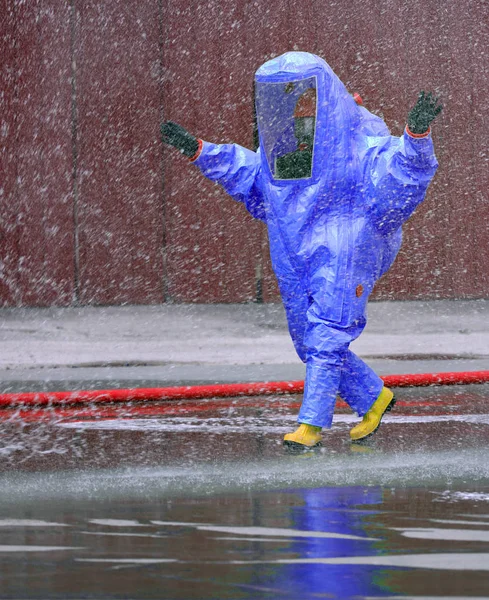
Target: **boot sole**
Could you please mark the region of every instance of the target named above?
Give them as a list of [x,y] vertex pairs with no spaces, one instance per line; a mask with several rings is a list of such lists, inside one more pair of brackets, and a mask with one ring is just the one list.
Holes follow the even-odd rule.
[[316,449],[320,448],[322,446],[322,442],[319,442],[313,446],[306,446],[306,445],[291,441],[284,441],[283,444],[285,447],[287,452],[291,454],[299,454]]
[[393,397],[388,405],[382,414],[382,415],[376,428],[371,432],[365,436],[357,439],[351,440],[352,443],[361,443],[372,437],[377,431],[381,425],[382,419],[385,414],[386,413],[391,411],[394,407],[396,403],[396,400],[394,395]]

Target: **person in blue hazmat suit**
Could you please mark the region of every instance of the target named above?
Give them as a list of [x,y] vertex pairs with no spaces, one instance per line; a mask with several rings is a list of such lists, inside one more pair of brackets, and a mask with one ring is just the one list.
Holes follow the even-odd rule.
[[293,450],[309,449],[321,444],[321,429],[331,427],[336,397],[340,396],[362,420],[350,432],[351,441],[362,441],[378,429],[383,415],[395,404],[393,394],[374,371],[349,349],[350,343],[360,335],[366,324],[366,303],[375,283],[391,266],[400,248],[403,224],[422,201],[438,166],[430,133],[430,124],[442,108],[437,98],[422,91],[408,117],[406,129],[401,137],[392,137],[384,121],[358,104],[324,60],[306,52],[288,52],[263,64],[255,74],[255,99],[260,148],[255,153],[237,144],[216,145],[196,138],[177,123],[166,121],[161,127],[163,141],[187,155],[206,177],[222,185],[229,195],[246,206],[248,212],[267,224],[271,259],[285,309],[290,333],[298,355],[306,364],[304,395],[298,418],[299,429],[285,436],[283,443]]

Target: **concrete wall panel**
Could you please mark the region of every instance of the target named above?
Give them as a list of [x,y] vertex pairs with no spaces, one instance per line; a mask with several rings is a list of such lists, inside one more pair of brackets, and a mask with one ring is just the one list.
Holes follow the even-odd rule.
[[133,0],[120,3],[88,1],[75,2],[75,42],[77,129],[77,203],[79,238],[79,297],[81,303],[109,304],[126,303],[148,303],[164,301],[163,237],[163,210],[161,180],[161,147],[159,141],[160,100],[160,14],[157,2],[139,2]]
[[[198,137],[217,143],[233,141],[251,148],[253,115],[252,87],[253,83],[253,48],[247,28],[240,27],[246,5],[223,5],[218,0],[195,4],[168,0],[164,5],[165,40],[164,53],[164,116],[181,124]],[[165,148],[165,189],[167,224],[167,256],[169,297],[176,301],[224,302],[249,301],[256,297],[256,268],[261,252],[261,237],[262,225],[251,218],[242,206],[230,199],[221,188],[205,179],[195,166],[189,164],[185,157],[177,155],[174,149]]]
[[52,0],[0,0],[0,47],[2,54],[0,101],[0,208],[0,301],[1,305],[90,303],[229,302],[279,299],[269,257],[265,228],[179,154],[159,142],[160,119],[170,117],[204,139],[218,143],[235,142],[253,148],[253,75],[259,64],[290,49],[313,51],[326,59],[351,92],[360,92],[366,107],[384,118],[394,135],[400,135],[418,92],[424,88],[440,93],[446,107],[432,130],[440,168],[425,201],[404,228],[404,244],[393,268],[377,286],[374,297],[384,299],[483,297],[489,296],[489,270],[485,256],[489,241],[488,154],[485,148],[489,132],[489,76],[487,56],[489,37],[489,6],[482,0],[465,4],[417,0],[366,3],[359,0],[300,3],[284,0],[226,3],[210,0],[157,0],[117,3],[74,0],[61,4]]
[[73,203],[72,190],[70,8],[66,3],[61,5],[53,0],[35,0],[29,3],[3,0],[1,9],[2,19],[2,90],[0,98],[2,149],[1,237],[0,242],[1,261],[0,286],[2,305],[66,305],[72,303],[74,288],[74,260]]

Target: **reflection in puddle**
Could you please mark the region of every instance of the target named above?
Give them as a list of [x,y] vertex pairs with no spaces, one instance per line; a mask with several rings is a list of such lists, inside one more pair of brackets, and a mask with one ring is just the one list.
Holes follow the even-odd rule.
[[292,403],[276,399],[246,403],[216,402],[143,407],[120,410],[110,406],[94,416],[93,410],[55,412],[45,422],[2,421],[0,477],[0,567],[3,597],[118,597],[198,600],[357,598],[483,598],[489,594],[489,485],[487,397],[473,392],[440,397],[429,390],[421,402],[406,402],[387,420],[369,445],[352,446],[347,435],[354,416],[340,414],[321,451],[299,456],[285,455],[281,443],[282,433],[296,418]]
[[[460,498],[457,502],[440,500],[440,491],[435,488],[388,488],[372,485],[353,485],[346,487],[323,487],[269,491],[252,491],[194,497],[184,496],[172,498],[164,494],[150,499],[123,497],[72,499],[68,502],[32,503],[19,501],[12,510],[12,518],[1,521],[6,544],[0,547],[0,564],[6,585],[5,594],[16,598],[35,594],[49,596],[53,588],[66,597],[75,595],[100,599],[120,595],[127,597],[161,598],[161,590],[176,600],[234,600],[238,598],[299,598],[309,600],[320,598],[444,598],[448,597],[481,598],[489,589],[489,529],[457,529],[452,525],[462,513],[481,520],[471,500]],[[32,572],[43,571],[43,577],[27,579],[20,576],[15,556],[22,556]],[[447,517],[447,528],[429,525],[440,516]],[[473,492],[488,493],[488,489],[473,488]],[[29,544],[24,543],[29,531]],[[50,555],[49,563],[42,557]],[[417,593],[421,586],[424,596]]]
[[[439,554],[425,554],[368,556],[292,559],[283,559],[267,562],[266,564],[329,565],[369,565],[418,569],[456,570],[461,571],[489,571],[489,553],[465,553],[461,554],[453,553],[441,553]],[[244,561],[232,561],[232,564],[250,564]],[[266,563],[262,560],[261,565]]]
[[398,532],[401,531],[403,536],[411,538],[422,539],[457,541],[485,542],[489,542],[489,530],[471,530],[428,528],[409,528],[411,529],[396,528]]
[[50,527],[63,527],[67,526],[65,523],[51,522],[44,521],[32,519],[0,519],[0,527],[43,527],[41,528]]
[[43,552],[63,551],[72,550],[84,550],[84,547],[57,546],[46,546],[24,545],[0,545],[0,553],[8,553]]
[[[447,490],[437,494],[439,498],[435,498],[435,501],[439,500],[445,502],[456,502],[462,500],[468,500],[476,502],[489,502],[489,493],[481,492],[455,491]],[[489,515],[481,515],[487,518],[489,518]]]
[[155,525],[167,526],[190,527],[202,531],[209,531],[223,533],[240,534],[244,536],[264,535],[265,536],[280,536],[290,538],[300,537],[315,538],[336,538],[375,541],[375,539],[362,536],[357,536],[338,533],[319,531],[302,531],[291,529],[284,529],[257,527],[228,527],[205,524],[187,523],[177,523],[165,521],[151,521]]
[[[194,417],[174,417],[166,420],[149,418],[143,419],[134,418],[122,419],[88,420],[58,423],[58,427],[80,430],[97,430],[142,431],[146,432],[153,431],[183,433],[194,431],[205,432],[211,432],[221,435],[232,433],[255,432],[258,426],[261,433],[273,433],[277,434],[290,431],[290,425],[264,423],[262,419],[242,419],[212,418],[203,420],[199,420]],[[387,415],[383,418],[382,423],[403,424],[415,424],[455,422],[482,425],[489,425],[489,415],[482,414],[468,415],[399,416]],[[358,418],[353,415],[335,415],[334,424],[352,424],[358,422]]]

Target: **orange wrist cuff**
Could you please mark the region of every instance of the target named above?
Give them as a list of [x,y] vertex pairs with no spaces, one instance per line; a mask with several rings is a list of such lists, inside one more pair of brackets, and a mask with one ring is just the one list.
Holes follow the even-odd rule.
[[191,157],[189,159],[190,162],[194,162],[200,155],[202,151],[203,145],[203,140],[199,139],[198,140],[198,148],[195,154]]
[[424,138],[429,136],[431,132],[431,127],[429,127],[427,131],[423,133],[420,134],[412,133],[407,125],[406,126],[406,131],[409,136],[415,138]]

